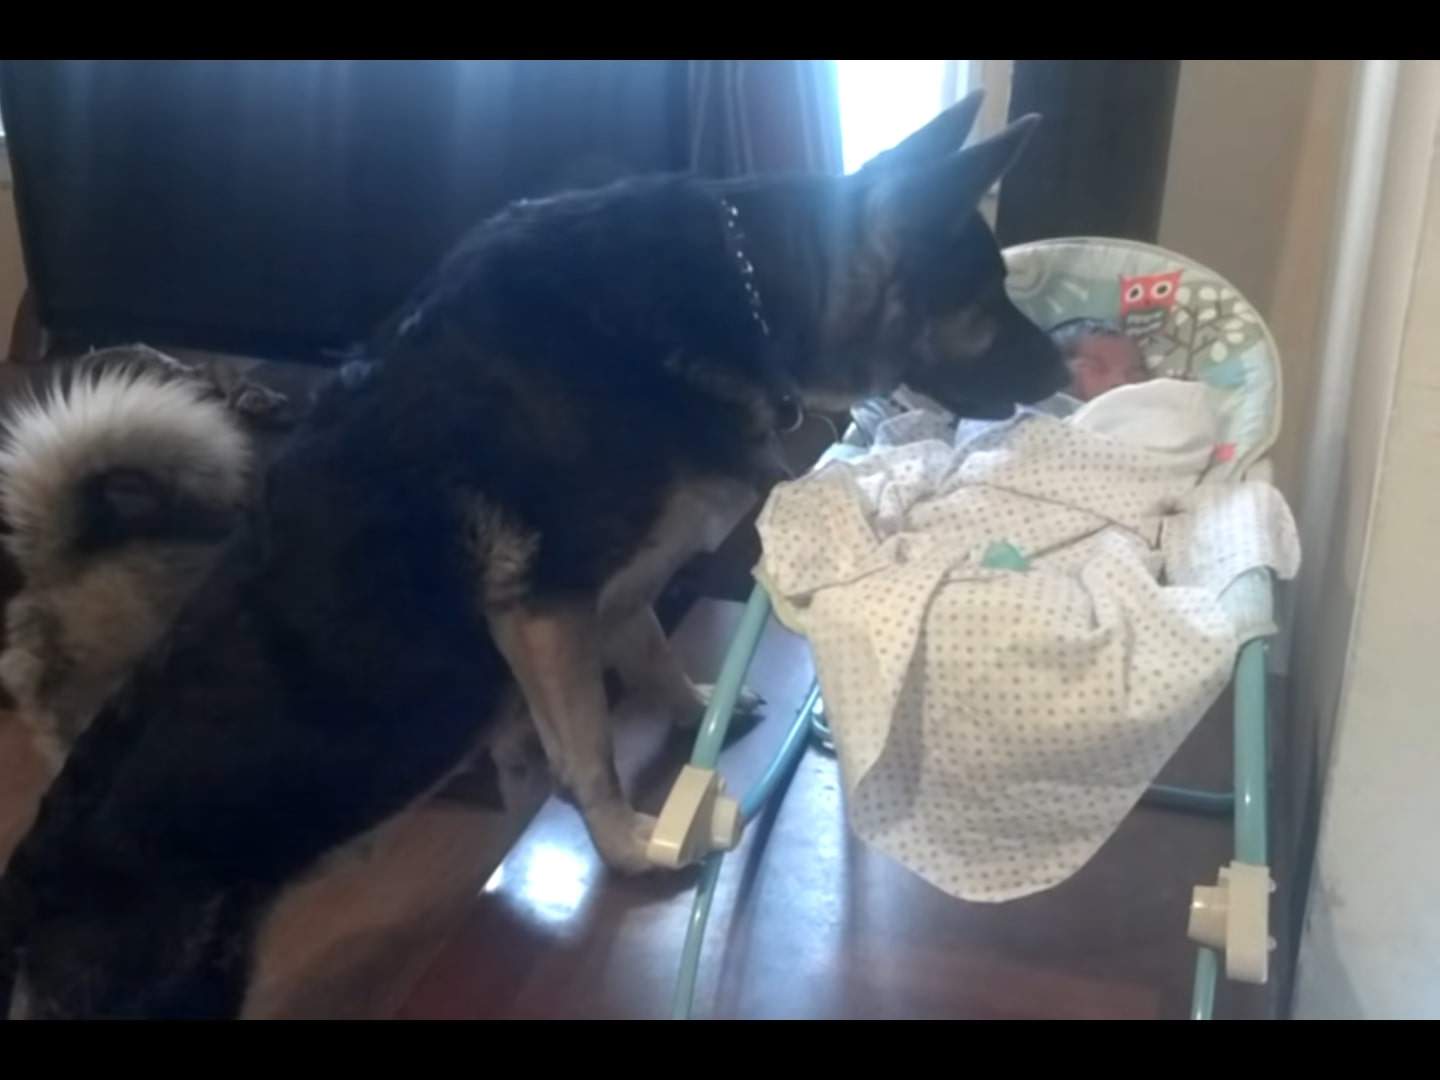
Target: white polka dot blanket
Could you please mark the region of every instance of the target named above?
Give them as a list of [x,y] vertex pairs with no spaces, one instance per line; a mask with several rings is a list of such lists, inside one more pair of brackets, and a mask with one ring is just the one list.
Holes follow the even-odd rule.
[[961,423],[931,412],[903,412],[878,426],[873,449],[852,452],[775,491],[758,520],[764,553],[758,571],[784,623],[809,637],[836,744],[852,827],[857,834],[952,896],[999,902],[1050,888],[1076,872],[1103,844],[1224,687],[1245,629],[1220,600],[1233,580],[1261,566],[1290,578],[1300,563],[1294,522],[1275,488],[1216,475],[1214,448],[1226,426],[1224,391],[1207,383],[1160,379],[1112,390],[1063,419],[1030,409],[1003,423]]

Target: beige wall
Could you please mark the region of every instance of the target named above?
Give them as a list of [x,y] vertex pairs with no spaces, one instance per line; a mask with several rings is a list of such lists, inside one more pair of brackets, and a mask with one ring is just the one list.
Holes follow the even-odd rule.
[[[1440,461],[1440,304],[1440,190],[1434,157],[1440,122],[1440,64],[1400,63],[1387,145],[1370,160],[1351,159],[1351,91],[1360,89],[1360,64],[1331,61],[1187,61],[1183,67],[1160,242],[1211,263],[1254,298],[1277,334],[1286,368],[1285,425],[1276,452],[1277,479],[1302,519],[1305,565],[1288,597],[1297,613],[1288,661],[1290,694],[1279,744],[1293,787],[1276,806],[1289,823],[1281,863],[1293,874],[1308,848],[1315,813],[1322,815],[1304,921],[1293,1005],[1298,1016],[1440,1016],[1440,920],[1431,914],[1440,888],[1433,834],[1440,801],[1433,773],[1440,758],[1440,727],[1431,719],[1440,684],[1434,644],[1440,640],[1440,583],[1426,541],[1440,524],[1433,476]],[[1374,241],[1367,267],[1356,251],[1361,316],[1352,372],[1341,326],[1323,321],[1342,209],[1361,206],[1365,172],[1382,172],[1377,220],[1355,226]],[[1325,394],[1337,407],[1317,410],[1324,362]],[[1373,102],[1377,67],[1366,68]]]
[[1440,861],[1435,833],[1440,817],[1440,726],[1435,709],[1440,696],[1440,564],[1432,552],[1440,524],[1436,474],[1440,461],[1440,207],[1440,62],[1418,61],[1401,64],[1350,413],[1344,433],[1346,460],[1330,571],[1320,583],[1314,634],[1297,635],[1297,655],[1314,677],[1297,702],[1326,730],[1333,714],[1333,748],[1328,757],[1321,825],[1296,987],[1295,1015],[1310,1018],[1407,1017],[1440,1018]]
[[1440,97],[1440,69],[1431,63],[1401,64],[1384,172],[1353,380],[1348,390],[1348,406],[1342,431],[1306,433],[1311,439],[1336,439],[1344,449],[1334,520],[1322,525],[1328,535],[1306,536],[1308,570],[1297,606],[1302,622],[1296,629],[1293,704],[1297,719],[1317,731],[1317,759],[1322,768],[1327,760],[1347,672],[1370,534],[1401,355],[1414,305],[1425,306],[1425,294],[1414,291],[1412,276],[1421,253]]
[[8,348],[11,321],[25,286],[25,279],[10,187],[0,183],[0,358]]
[[1277,482],[1293,500],[1298,498],[1299,456],[1313,395],[1319,303],[1323,290],[1352,66],[1350,61],[1274,60],[1187,60],[1182,63],[1159,239],[1160,244],[1202,261],[1232,280],[1267,318],[1284,358],[1286,420],[1275,454]]

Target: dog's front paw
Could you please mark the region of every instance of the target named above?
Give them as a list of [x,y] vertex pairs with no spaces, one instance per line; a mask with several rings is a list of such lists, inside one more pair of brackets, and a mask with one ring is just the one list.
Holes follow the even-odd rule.
[[654,869],[654,865],[648,860],[647,849],[657,823],[654,816],[631,811],[591,823],[592,837],[602,859],[611,870],[626,875],[637,875]]

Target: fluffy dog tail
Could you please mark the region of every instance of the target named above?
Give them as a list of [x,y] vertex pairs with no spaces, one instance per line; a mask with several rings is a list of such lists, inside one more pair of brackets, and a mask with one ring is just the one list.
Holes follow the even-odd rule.
[[55,380],[46,391],[21,400],[10,412],[0,444],[0,514],[10,530],[5,543],[28,581],[39,584],[68,576],[80,560],[139,538],[161,543],[217,541],[230,531],[245,494],[249,467],[248,441],[230,414],[192,381],[137,367],[118,366],[99,371],[92,367]]

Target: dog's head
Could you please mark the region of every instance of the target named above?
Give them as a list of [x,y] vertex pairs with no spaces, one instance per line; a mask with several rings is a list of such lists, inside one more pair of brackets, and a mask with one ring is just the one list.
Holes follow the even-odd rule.
[[840,405],[905,384],[964,417],[1008,416],[1016,404],[1041,400],[1066,385],[1066,370],[1049,338],[1011,303],[1005,290],[1005,265],[990,228],[977,209],[982,198],[1018,160],[1039,118],[1027,116],[988,140],[961,149],[981,105],[978,91],[853,175],[828,182],[821,200],[825,273],[809,362],[796,374],[808,402],[819,407]]

